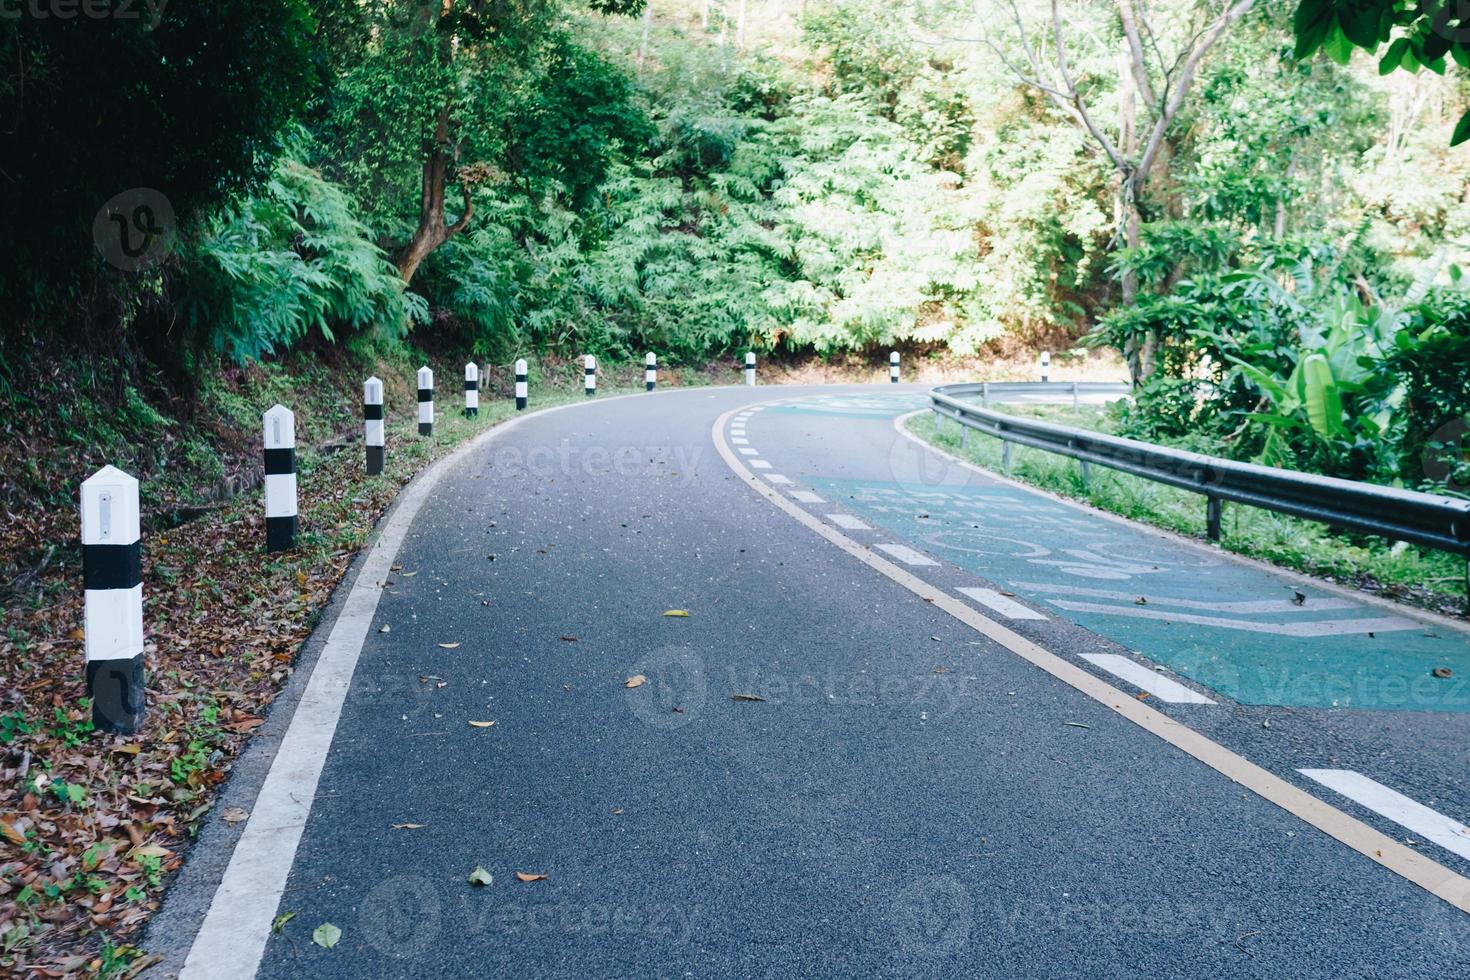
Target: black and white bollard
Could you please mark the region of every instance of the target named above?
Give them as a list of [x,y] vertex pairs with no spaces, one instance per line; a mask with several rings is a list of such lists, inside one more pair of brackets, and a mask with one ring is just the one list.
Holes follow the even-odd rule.
[[585,395],[590,397],[595,395],[597,383],[597,369],[595,356],[589,354],[584,357],[584,385]]
[[900,355],[896,350],[890,353],[889,366],[890,382],[894,384],[898,384],[900,377]]
[[527,362],[523,359],[518,359],[515,364],[515,401],[517,410],[524,410],[528,403],[528,369]]
[[1041,383],[1049,383],[1049,374],[1051,355],[1049,351],[1043,351],[1040,356],[1040,367]]
[[142,724],[145,708],[141,559],[138,480],[109,464],[81,484],[81,518],[84,588],[84,627],[87,691],[92,703],[92,721],[98,731],[133,735]]
[[645,391],[651,391],[655,390],[657,379],[657,359],[654,353],[650,352],[646,354],[645,363]]
[[756,357],[754,352],[747,352],[745,356],[744,373],[744,383],[748,386],[754,386],[756,383]]
[[417,373],[418,421],[418,431],[421,436],[430,436],[432,432],[434,417],[433,390],[434,386],[433,371],[426,366],[422,366]]
[[365,429],[366,473],[371,476],[380,475],[383,471],[385,459],[385,433],[383,395],[383,386],[381,380],[373,376],[365,381],[363,389],[363,412]]
[[295,454],[294,413],[278,403],[263,415],[264,435],[266,530],[266,546],[268,553],[294,549],[298,520],[296,465]]
[[465,417],[470,418],[476,417],[478,413],[479,395],[479,368],[474,362],[468,362],[465,367]]

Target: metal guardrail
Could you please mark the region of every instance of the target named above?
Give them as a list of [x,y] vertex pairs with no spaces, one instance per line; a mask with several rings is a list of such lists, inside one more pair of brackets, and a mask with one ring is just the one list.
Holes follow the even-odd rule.
[[[1028,390],[1064,396],[1072,391],[1072,382],[1046,384],[1004,383],[942,385],[931,391],[932,408],[937,420],[948,417],[962,426],[1003,440],[1003,459],[1008,470],[1011,444],[1028,446],[1080,460],[1086,478],[1091,463],[1203,495],[1207,503],[1207,532],[1212,541],[1221,538],[1222,501],[1231,501],[1333,526],[1470,556],[1470,501],[1218,458],[992,410],[986,404],[992,398]],[[1078,394],[1126,394],[1129,386],[1077,383]]]

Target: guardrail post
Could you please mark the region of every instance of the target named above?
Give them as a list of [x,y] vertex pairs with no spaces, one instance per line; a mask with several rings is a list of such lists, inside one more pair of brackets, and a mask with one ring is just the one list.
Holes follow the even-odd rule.
[[1005,473],[1010,474],[1011,470],[1012,443],[1003,439],[1002,460],[1002,467]]
[[517,411],[526,409],[528,402],[528,366],[526,360],[518,359],[515,363],[515,403]]
[[1074,381],[1071,383],[1072,403],[1073,412],[1075,413],[1079,411],[1079,393],[1078,382]]
[[655,390],[657,379],[657,359],[655,353],[647,352],[645,360],[645,390],[650,392]]
[[894,350],[890,355],[889,364],[890,382],[894,384],[898,383],[900,379],[900,353]]
[[967,448],[969,436],[970,427],[960,420],[957,420],[957,423],[960,427],[960,443],[962,448]]
[[987,381],[986,383],[982,383],[982,407],[989,408],[990,406],[990,400],[989,385]]
[[465,367],[465,417],[470,418],[476,417],[478,413],[479,393],[479,368],[474,362],[468,362]]
[[943,415],[940,412],[937,407],[932,409],[934,417],[934,431],[937,436],[942,430]]
[[1051,356],[1049,351],[1043,351],[1040,356],[1040,381],[1044,384],[1049,382],[1049,373]]
[[84,590],[84,638],[87,693],[92,702],[92,721],[98,731],[133,735],[144,720],[145,703],[140,524],[137,479],[109,464],[82,483],[80,495]]
[[1090,490],[1090,462],[1086,460],[1079,460],[1080,468],[1080,473],[1084,490]]
[[586,396],[590,397],[595,395],[597,383],[597,369],[595,356],[589,354],[584,357],[584,391]]
[[421,436],[431,436],[434,418],[433,389],[434,385],[433,372],[426,366],[422,366],[417,373],[418,423],[418,431]]
[[1207,496],[1206,527],[1208,540],[1217,542],[1221,540],[1221,531],[1223,504],[1221,498],[1214,496]]
[[269,553],[294,549],[298,520],[297,487],[295,449],[294,413],[278,403],[263,415],[264,445],[266,529],[266,548]]
[[754,386],[756,383],[756,357],[754,352],[747,352],[745,356],[744,367],[744,383],[748,386]]
[[368,476],[380,475],[383,471],[385,458],[385,426],[382,381],[374,376],[364,381],[363,394],[363,403],[365,446],[365,468]]

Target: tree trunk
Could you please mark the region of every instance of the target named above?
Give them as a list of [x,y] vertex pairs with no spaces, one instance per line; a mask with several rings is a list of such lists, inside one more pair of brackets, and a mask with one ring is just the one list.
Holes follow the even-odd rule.
[[650,37],[652,18],[652,0],[645,0],[645,4],[642,17],[642,29],[637,62],[641,72],[647,57]]
[[464,228],[473,213],[473,206],[468,185],[462,187],[464,210],[453,224],[446,223],[444,204],[447,178],[453,154],[449,145],[449,110],[445,107],[438,115],[433,145],[429,150],[423,168],[419,225],[412,237],[395,258],[395,265],[405,284],[410,284],[420,265],[433,251]]

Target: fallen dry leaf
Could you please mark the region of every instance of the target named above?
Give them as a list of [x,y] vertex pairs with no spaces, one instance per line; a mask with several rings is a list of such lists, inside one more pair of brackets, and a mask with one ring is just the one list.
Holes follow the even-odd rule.
[[662,612],[663,617],[672,617],[687,618],[691,615],[688,611],[680,609],[672,609]]
[[480,728],[489,728],[497,723],[493,720],[480,721],[473,720],[469,721],[469,726]]
[[222,819],[228,823],[233,824],[245,821],[249,816],[249,812],[243,808],[239,807],[229,807],[224,810],[222,814]]
[[420,829],[425,825],[414,823],[399,823],[390,825],[390,829]]
[[531,873],[516,871],[515,876],[520,882],[532,882],[546,880],[548,875],[539,873]]
[[764,702],[766,699],[758,695],[746,693],[735,693],[731,695],[732,700],[752,702]]
[[625,683],[625,687],[630,688],[636,688],[641,686],[646,682],[647,678],[642,673],[628,678]]
[[439,643],[438,646],[444,649],[455,649],[461,646],[461,642],[452,642],[450,643]]
[[1451,677],[1453,672],[1449,667],[1437,667],[1432,672],[1434,677],[1443,679]]
[[567,642],[578,642],[578,637],[569,635],[564,635],[560,637],[560,641]]

